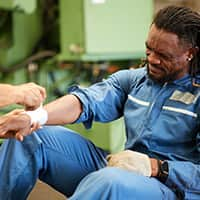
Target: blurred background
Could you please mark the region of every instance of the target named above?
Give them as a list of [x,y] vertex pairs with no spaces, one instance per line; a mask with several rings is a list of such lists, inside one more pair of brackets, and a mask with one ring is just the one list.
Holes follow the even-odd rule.
[[[84,87],[102,80],[120,69],[137,68],[141,62],[145,57],[145,42],[150,24],[155,13],[161,8],[168,5],[184,5],[192,8],[197,11],[200,11],[200,0],[25,0],[0,0],[0,83],[20,84],[27,82],[35,82],[45,87],[48,93],[48,97],[45,103],[53,100],[67,93],[70,87],[74,85],[80,85]],[[124,131],[123,118],[111,123],[103,125],[95,122],[91,130],[85,130],[82,125],[67,125],[90,139],[97,145],[109,151],[114,152],[118,151],[123,148],[125,137]],[[0,110],[1,114],[4,114],[17,106],[10,106]],[[44,195],[41,199],[45,199]]]

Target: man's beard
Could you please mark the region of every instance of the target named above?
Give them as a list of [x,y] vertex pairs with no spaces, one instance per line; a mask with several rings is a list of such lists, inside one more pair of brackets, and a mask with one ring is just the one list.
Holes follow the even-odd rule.
[[154,81],[160,84],[163,84],[167,82],[171,82],[175,80],[177,78],[175,78],[177,74],[177,72],[171,74],[167,74],[166,72],[166,75],[160,78],[157,78],[151,74],[150,75],[149,69],[149,65],[148,61],[146,62],[147,64],[146,63],[148,77]]

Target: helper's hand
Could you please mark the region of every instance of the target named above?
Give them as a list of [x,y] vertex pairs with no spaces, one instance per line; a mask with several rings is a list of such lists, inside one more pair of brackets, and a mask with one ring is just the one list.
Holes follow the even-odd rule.
[[115,154],[111,154],[107,156],[108,164],[107,166],[114,167],[118,167],[127,170],[132,171],[141,175],[147,176],[150,177],[152,173],[151,164],[150,158],[145,154],[144,154],[129,150],[126,150]]
[[39,124],[35,123],[31,125],[31,121],[30,117],[26,114],[25,114],[23,110],[15,110],[13,111],[0,117],[0,138],[14,138],[20,141],[23,141],[24,136],[26,136],[30,134],[33,131],[39,128]]
[[42,86],[37,85],[34,83],[27,83],[25,84],[13,86],[13,94],[16,99],[16,101],[15,103],[25,106],[26,110],[34,110],[40,106],[45,99],[46,97],[46,92],[45,88],[41,87]]

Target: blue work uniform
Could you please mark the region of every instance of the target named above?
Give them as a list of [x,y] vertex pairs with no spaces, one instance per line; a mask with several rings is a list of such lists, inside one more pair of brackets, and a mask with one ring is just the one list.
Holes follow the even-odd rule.
[[112,167],[106,167],[106,158],[107,153],[97,147],[86,139],[68,129],[61,127],[44,127],[31,135],[26,137],[22,143],[15,140],[6,140],[0,149],[0,200],[4,193],[4,199],[25,199],[35,183],[38,177],[42,180],[67,196],[71,196],[71,200],[81,199],[86,200],[103,200],[152,199],[156,200],[163,199],[200,199],[200,141],[199,126],[200,120],[199,116],[200,110],[200,89],[192,86],[191,76],[187,75],[179,80],[161,85],[151,80],[148,76],[145,68],[133,70],[123,70],[114,74],[107,79],[88,88],[73,87],[71,93],[79,98],[83,106],[83,111],[76,123],[82,122],[88,128],[92,127],[92,121],[109,122],[124,116],[127,140],[124,148],[144,153],[151,157],[166,160],[169,166],[169,174],[165,183],[162,183],[154,177],[145,177],[132,172]]

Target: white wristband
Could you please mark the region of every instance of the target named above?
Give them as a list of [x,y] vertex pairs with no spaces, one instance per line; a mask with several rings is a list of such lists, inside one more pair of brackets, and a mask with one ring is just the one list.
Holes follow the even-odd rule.
[[40,106],[39,108],[33,111],[25,111],[26,114],[30,116],[31,120],[31,124],[36,123],[40,123],[38,124],[43,125],[47,122],[48,118],[48,114],[46,110]]

